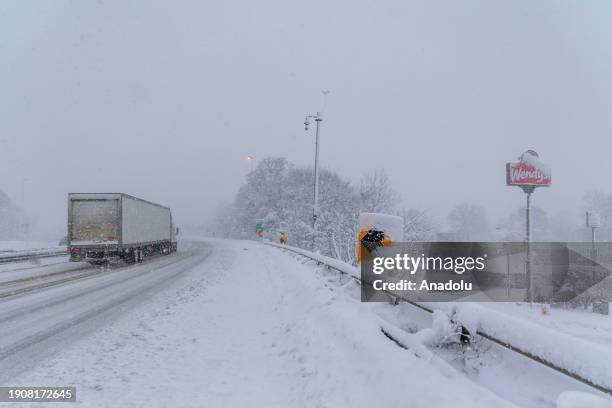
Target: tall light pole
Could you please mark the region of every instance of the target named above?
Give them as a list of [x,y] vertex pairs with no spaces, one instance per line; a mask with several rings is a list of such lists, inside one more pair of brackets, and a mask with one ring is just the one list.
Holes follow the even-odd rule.
[[250,163],[250,172],[254,171],[253,170],[253,165],[254,157],[250,155],[248,155],[244,158]]
[[304,122],[305,127],[305,131],[308,131],[310,123],[309,119],[314,119],[316,123],[315,151],[314,174],[314,181],[313,214],[312,218],[313,228],[313,235],[312,248],[314,251],[315,245],[317,224],[316,223],[318,215],[318,197],[319,172],[318,168],[319,154],[319,145],[320,129],[320,125],[323,120],[321,112],[317,112],[316,115],[307,115]]
[[25,184],[30,180],[26,178],[22,178],[21,183],[21,207],[24,208],[25,206]]
[[21,198],[22,216],[23,218],[21,226],[23,230],[24,234],[28,232],[29,224],[27,220],[27,217],[25,207],[25,184],[30,180],[26,178],[22,178],[21,187]]

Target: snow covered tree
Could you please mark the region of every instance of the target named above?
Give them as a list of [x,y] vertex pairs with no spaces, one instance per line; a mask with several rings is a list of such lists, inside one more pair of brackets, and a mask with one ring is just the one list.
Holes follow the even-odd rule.
[[240,235],[253,236],[256,220],[261,219],[265,224],[274,229],[278,228],[278,220],[286,206],[287,194],[283,191],[291,165],[285,158],[266,158],[260,162],[256,168],[246,176],[246,183],[238,190],[234,205],[236,212],[237,231]]
[[313,249],[327,255],[353,263],[356,256],[357,220],[359,208],[359,195],[349,181],[345,180],[333,171],[322,169],[319,176],[319,212],[315,237],[312,223],[313,207],[313,169],[306,167],[296,167],[283,158],[268,158],[261,161],[255,170],[247,175],[245,184],[239,190],[233,206],[234,225],[230,234],[235,237],[253,237],[256,220],[262,220],[268,238],[275,240],[282,231],[289,236],[289,244],[308,249]]
[[336,173],[325,169],[321,174],[320,183],[320,200],[319,204],[320,212],[317,227],[316,248],[326,255],[351,263],[355,263],[356,259],[358,228],[359,197],[356,191],[349,181],[343,179]]
[[433,218],[425,211],[414,209],[402,209],[396,213],[404,219],[404,240],[417,242],[430,241],[434,239],[435,235],[436,224]]
[[[233,205],[224,205],[218,209],[213,224],[221,236],[240,238],[255,237],[255,225],[258,220],[263,221],[266,238],[276,241],[282,232],[287,234],[290,245],[314,250],[331,257],[355,264],[357,253],[358,219],[359,211],[392,213],[398,201],[398,194],[393,190],[389,179],[384,172],[378,171],[365,175],[357,188],[337,173],[328,169],[321,169],[319,176],[319,208],[316,232],[313,228],[313,192],[314,168],[294,166],[284,158],[267,158],[259,162],[254,170],[247,175],[235,198]],[[416,241],[424,241],[433,239],[435,224],[426,212],[410,209],[403,209],[397,213],[405,219],[405,238]]]
[[360,209],[364,212],[385,213],[391,214],[399,201],[399,195],[392,187],[391,182],[387,174],[381,170],[376,170],[374,172],[364,175],[360,181],[359,194],[361,201]]
[[[496,228],[498,235],[498,239],[502,241],[509,241],[520,242],[525,239],[526,230],[525,207],[520,207],[508,217],[503,219],[498,223]],[[538,207],[531,206],[530,212],[531,224],[531,241],[543,241],[550,239],[550,224],[546,212]]]
[[484,207],[466,203],[461,203],[454,207],[447,216],[447,221],[452,232],[466,241],[483,241],[488,239],[488,224],[485,212]]

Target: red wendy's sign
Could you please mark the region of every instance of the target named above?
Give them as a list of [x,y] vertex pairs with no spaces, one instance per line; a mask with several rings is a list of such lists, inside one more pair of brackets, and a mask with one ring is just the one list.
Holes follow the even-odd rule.
[[550,168],[546,165],[540,162],[538,154],[532,150],[528,150],[519,157],[519,162],[506,164],[506,177],[507,185],[512,186],[527,186],[546,187],[551,185],[551,177]]

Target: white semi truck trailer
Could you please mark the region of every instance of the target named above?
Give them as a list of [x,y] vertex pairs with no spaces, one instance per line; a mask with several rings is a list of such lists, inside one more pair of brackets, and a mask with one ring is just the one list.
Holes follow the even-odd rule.
[[95,264],[123,261],[129,263],[142,262],[147,255],[155,253],[168,254],[177,250],[176,236],[179,230],[173,225],[171,210],[166,207],[122,193],[71,193],[68,197],[68,220],[67,243],[71,261],[85,261]]

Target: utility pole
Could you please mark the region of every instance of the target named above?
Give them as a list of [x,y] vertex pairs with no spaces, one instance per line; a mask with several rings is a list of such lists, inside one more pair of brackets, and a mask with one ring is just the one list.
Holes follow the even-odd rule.
[[24,234],[28,233],[29,225],[27,218],[27,214],[25,208],[25,188],[26,182],[30,181],[29,179],[25,178],[23,178],[21,184],[21,206],[22,216],[21,227]]
[[600,217],[599,213],[588,211],[586,213],[586,226],[591,229],[591,247],[590,254],[593,267],[592,275],[593,285],[597,280],[597,275],[595,266],[597,265],[597,260],[596,237],[596,229],[600,227],[601,225]]
[[317,112],[316,115],[307,115],[304,122],[305,127],[305,131],[308,131],[310,123],[309,119],[314,119],[316,123],[315,150],[314,173],[314,190],[313,205],[312,226],[313,230],[312,249],[315,250],[315,244],[317,227],[318,207],[319,183],[319,170],[318,166],[319,158],[319,145],[320,129],[320,125],[323,120],[321,112]]

